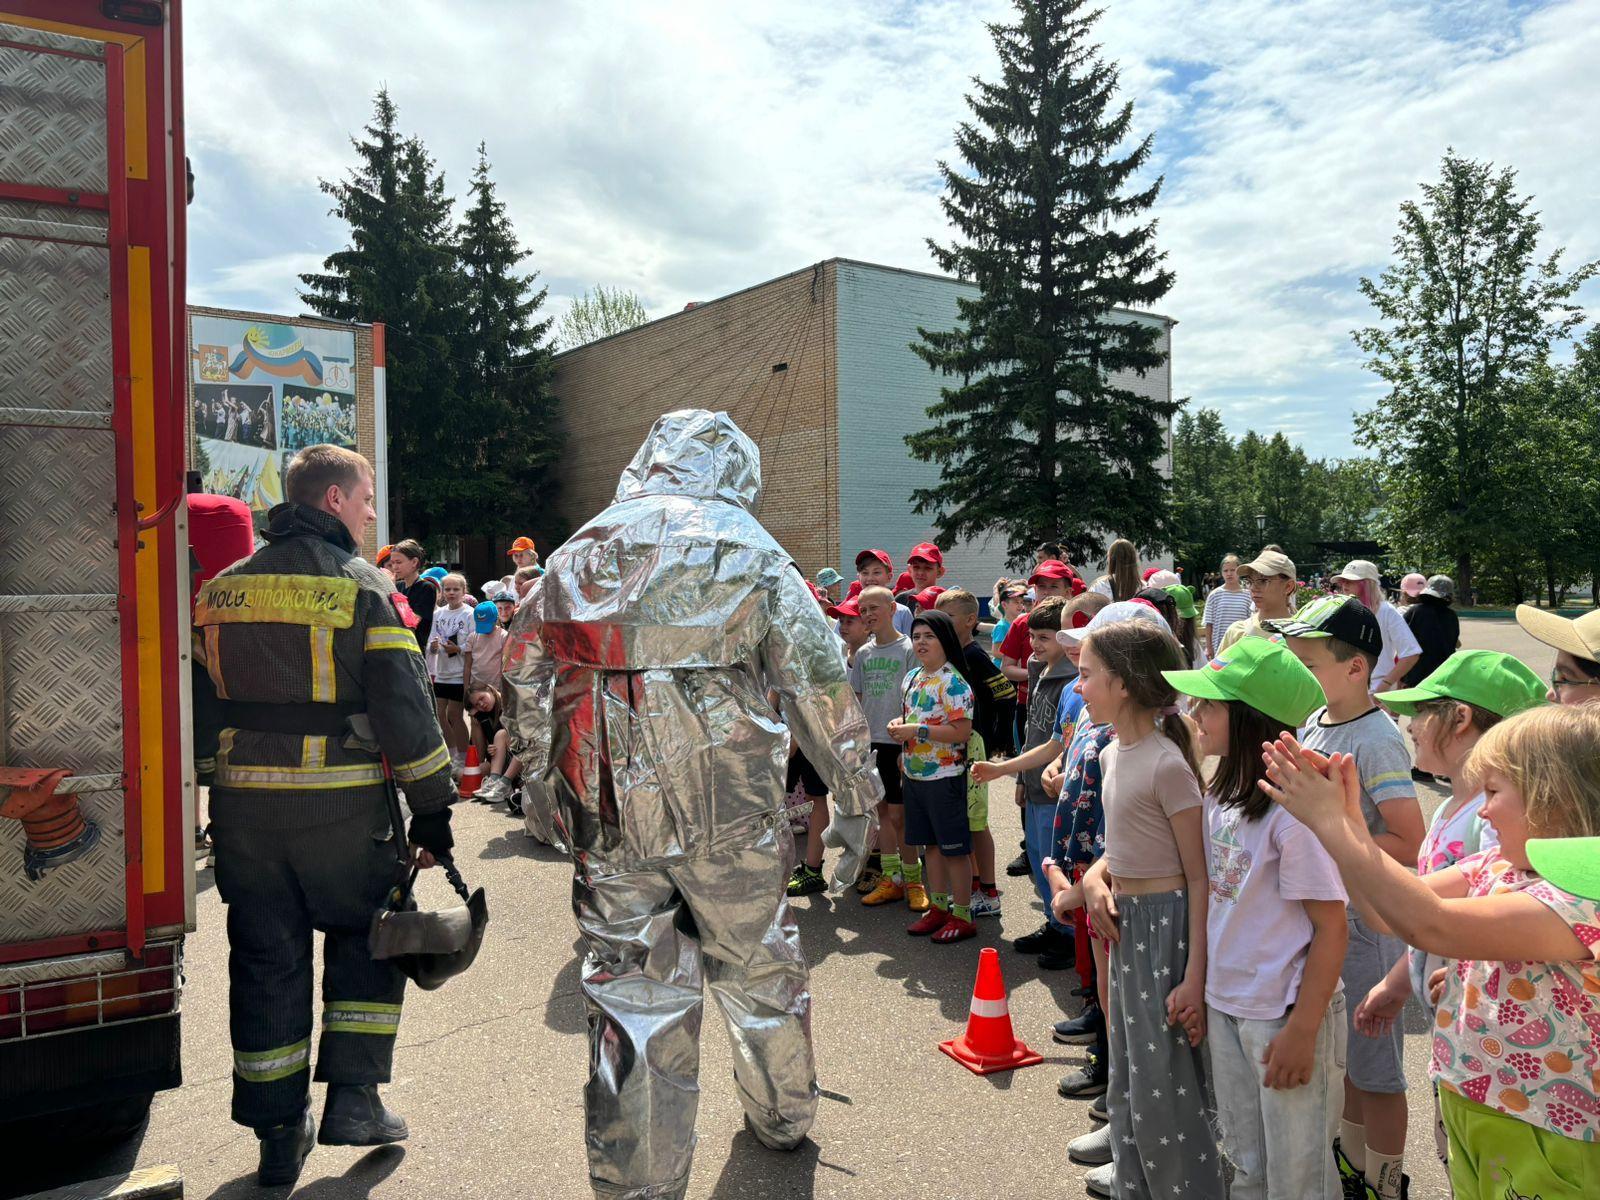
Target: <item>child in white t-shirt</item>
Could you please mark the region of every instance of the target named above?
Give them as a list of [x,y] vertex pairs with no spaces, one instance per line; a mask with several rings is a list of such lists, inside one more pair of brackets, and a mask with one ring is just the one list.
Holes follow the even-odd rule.
[[451,572],[440,580],[442,607],[435,609],[428,648],[434,663],[434,690],[438,718],[455,766],[460,767],[464,762],[467,739],[464,711],[466,642],[473,632],[473,610],[465,602],[467,587],[465,577]]
[[1219,760],[1207,782],[1205,801],[1209,890],[1205,994],[1211,1066],[1223,1150],[1234,1167],[1232,1200],[1286,1197],[1338,1200],[1342,1187],[1329,1149],[1342,1107],[1341,1045],[1346,1033],[1340,977],[1347,944],[1346,895],[1337,868],[1311,831],[1262,793],[1257,782],[1264,774],[1261,745],[1297,728],[1324,700],[1316,679],[1280,642],[1243,638],[1208,668],[1164,673],[1177,692],[1197,698],[1192,714],[1198,725],[1200,754]]

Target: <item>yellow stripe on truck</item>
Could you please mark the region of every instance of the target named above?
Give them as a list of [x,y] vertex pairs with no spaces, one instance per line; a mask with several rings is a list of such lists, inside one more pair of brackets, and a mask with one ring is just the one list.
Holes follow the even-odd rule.
[[[165,802],[167,794],[162,666],[163,662],[160,555],[166,533],[159,527],[140,531],[135,556],[138,645],[138,692],[140,700],[141,855],[144,893],[157,894],[165,890]],[[129,245],[127,267],[134,493],[145,513],[154,513],[163,501],[157,481],[151,275],[150,249]]]

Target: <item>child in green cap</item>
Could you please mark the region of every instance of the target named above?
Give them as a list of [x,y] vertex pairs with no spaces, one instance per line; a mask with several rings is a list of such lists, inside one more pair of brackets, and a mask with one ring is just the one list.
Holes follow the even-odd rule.
[[[1409,731],[1416,748],[1415,763],[1419,770],[1451,780],[1452,796],[1436,810],[1419,848],[1417,866],[1419,875],[1429,875],[1497,843],[1499,839],[1481,813],[1485,795],[1476,781],[1470,780],[1464,765],[1483,734],[1504,719],[1544,702],[1546,685],[1529,667],[1510,655],[1484,650],[1457,651],[1414,688],[1378,693],[1377,698],[1391,710],[1409,719]],[[1426,980],[1445,960],[1413,949],[1358,1002],[1354,1016],[1355,1028],[1371,1038],[1390,1033],[1410,996],[1416,995],[1431,1018],[1432,1007],[1427,1001]],[[1447,1143],[1434,1088],[1435,1143],[1442,1162],[1446,1158]]]
[[1206,1008],[1211,1062],[1223,1151],[1235,1168],[1231,1197],[1336,1197],[1341,1190],[1329,1146],[1341,1111],[1343,1074],[1338,1058],[1345,1022],[1340,976],[1347,944],[1346,894],[1335,865],[1310,830],[1261,792],[1262,746],[1296,730],[1325,700],[1316,679],[1281,642],[1245,637],[1201,670],[1163,672],[1177,692],[1196,698],[1191,714],[1198,725],[1200,754],[1217,759],[1207,781],[1204,803],[1210,900],[1207,912]]

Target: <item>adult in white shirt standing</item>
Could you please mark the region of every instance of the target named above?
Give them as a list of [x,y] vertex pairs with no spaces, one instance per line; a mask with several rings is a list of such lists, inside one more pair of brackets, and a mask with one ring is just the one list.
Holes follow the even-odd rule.
[[1355,597],[1377,616],[1383,640],[1383,648],[1370,679],[1370,692],[1397,690],[1402,684],[1405,676],[1421,655],[1421,647],[1400,612],[1384,599],[1376,564],[1367,560],[1351,560],[1331,582],[1338,591]]

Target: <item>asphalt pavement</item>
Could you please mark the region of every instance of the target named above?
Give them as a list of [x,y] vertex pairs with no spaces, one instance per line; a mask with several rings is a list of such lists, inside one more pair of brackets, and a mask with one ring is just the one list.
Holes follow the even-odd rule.
[[[704,1200],[899,1197],[1082,1196],[1082,1169],[1065,1160],[1066,1141],[1091,1128],[1085,1101],[1058,1098],[1056,1080],[1081,1062],[1081,1051],[1051,1042],[1050,1025],[1078,1009],[1075,972],[1044,973],[1005,943],[1039,925],[1042,912],[1025,880],[1002,879],[1004,915],[981,923],[981,938],[947,947],[905,935],[905,908],[866,910],[855,897],[814,896],[794,904],[813,975],[815,1041],[822,1098],[811,1139],[791,1154],[768,1151],[743,1130],[726,1039],[715,1011],[706,1013],[696,1160],[689,1196]],[[187,942],[182,1089],[159,1096],[143,1134],[101,1158],[33,1156],[11,1164],[0,1194],[14,1194],[139,1165],[178,1164],[190,1197],[296,1196],[310,1200],[351,1200],[362,1197],[523,1197],[588,1200],[581,1107],[588,1048],[565,858],[530,841],[503,810],[463,803],[454,822],[459,859],[470,882],[488,889],[492,924],[473,970],[435,992],[408,991],[388,1102],[408,1119],[412,1136],[404,1145],[370,1150],[318,1146],[294,1191],[255,1188],[255,1138],[229,1121],[230,1070],[224,913],[207,870],[199,874],[198,929]],[[1014,1028],[1046,1061],[1040,1066],[989,1077],[973,1076],[936,1050],[964,1028],[980,946],[1000,946]],[[1406,1044],[1412,1101],[1407,1163],[1415,1200],[1446,1195],[1434,1154],[1426,1073],[1428,1042],[1419,1012],[1409,1013]],[[1554,655],[1507,621],[1466,621],[1464,644],[1519,653],[1538,672],[1549,673]],[[1017,847],[1021,822],[1003,787],[996,787],[990,815],[1003,863]],[[442,880],[429,877],[421,901],[444,906],[453,900]],[[1425,787],[1423,808],[1429,813],[1445,793]]]

